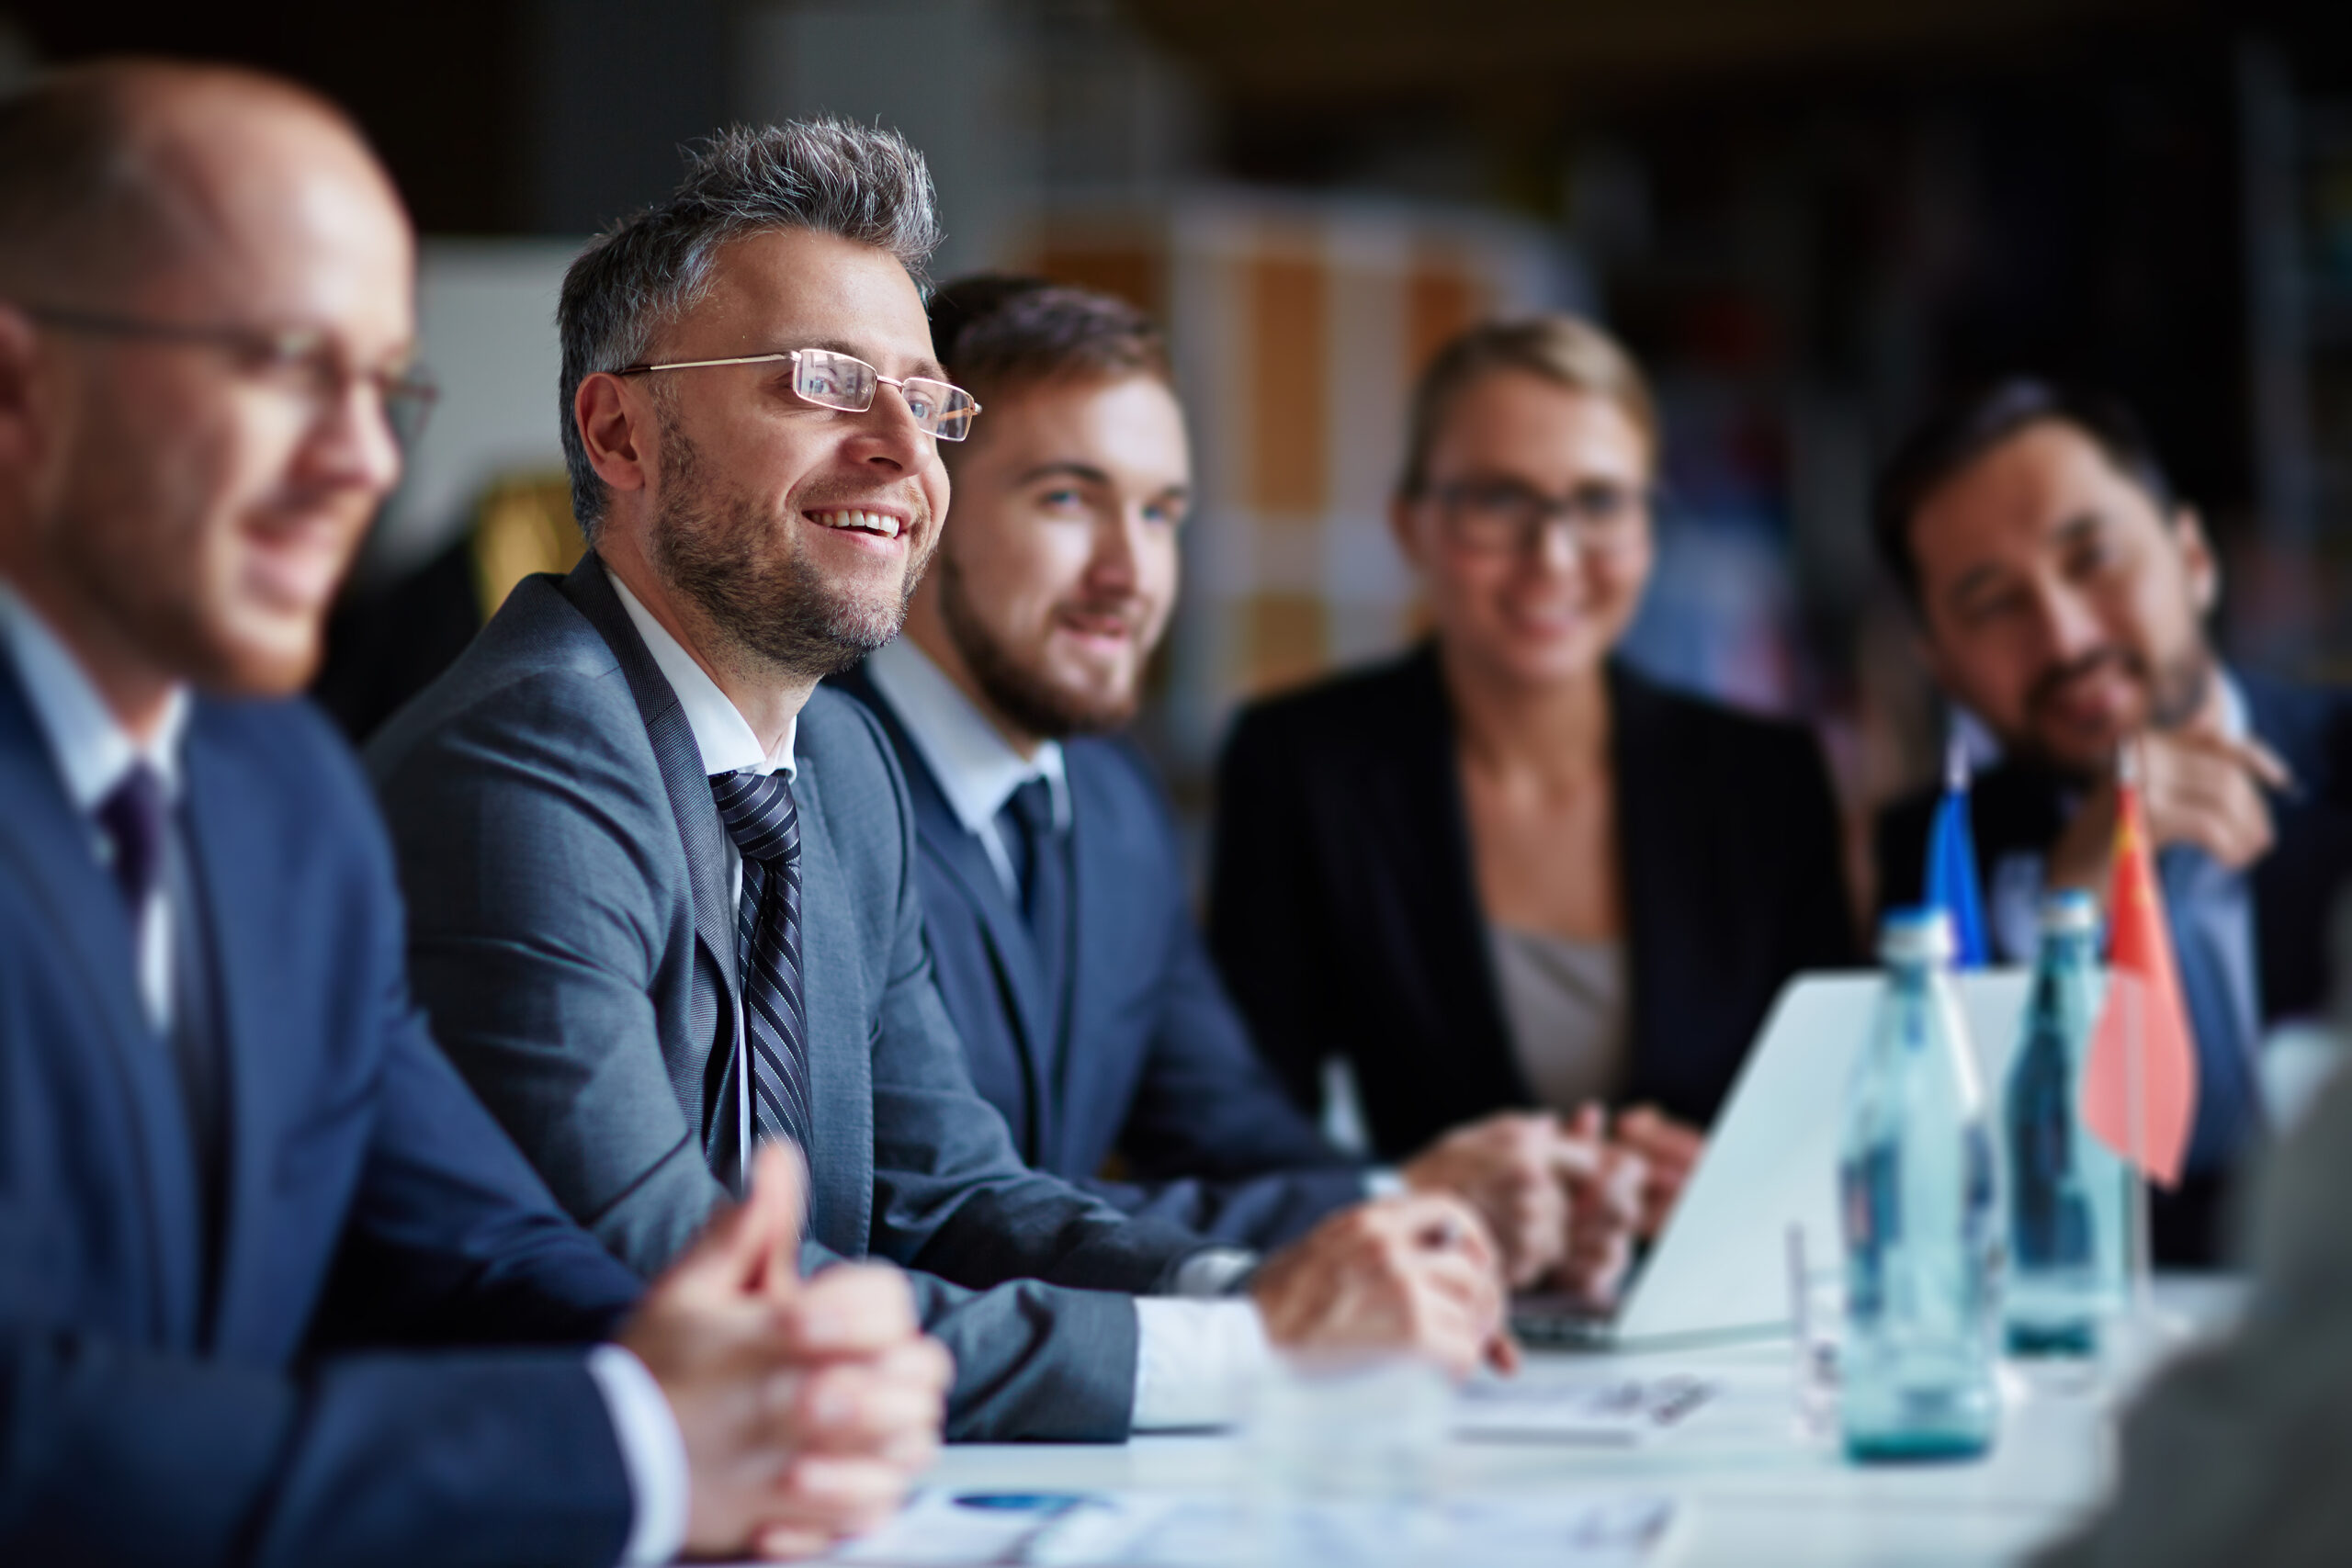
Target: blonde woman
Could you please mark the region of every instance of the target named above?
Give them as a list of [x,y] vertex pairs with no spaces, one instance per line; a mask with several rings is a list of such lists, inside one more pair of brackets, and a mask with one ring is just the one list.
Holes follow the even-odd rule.
[[1440,352],[1417,386],[1392,531],[1421,583],[1433,633],[1402,658],[1253,705],[1239,718],[1222,765],[1212,903],[1214,951],[1261,1046],[1304,1103],[1317,1103],[1329,1057],[1351,1066],[1376,1154],[1418,1149],[1440,1130],[1507,1106],[1545,1107],[1641,1149],[1655,1172],[1646,1223],[1662,1220],[1776,990],[1797,969],[1848,962],[1853,946],[1833,796],[1811,733],[1655,684],[1615,659],[1653,568],[1659,421],[1641,370],[1611,337],[1579,319],[1546,316],[1476,327]]

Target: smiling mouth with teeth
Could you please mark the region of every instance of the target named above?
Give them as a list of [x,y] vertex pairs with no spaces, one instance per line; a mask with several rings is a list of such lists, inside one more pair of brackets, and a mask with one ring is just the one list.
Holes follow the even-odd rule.
[[823,527],[865,533],[882,538],[895,539],[900,536],[903,527],[899,519],[890,514],[854,509],[809,510],[804,513],[811,521]]

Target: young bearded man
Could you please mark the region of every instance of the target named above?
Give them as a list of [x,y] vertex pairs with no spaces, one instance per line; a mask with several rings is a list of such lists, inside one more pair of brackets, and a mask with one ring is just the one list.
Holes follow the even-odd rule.
[[798,1176],[787,1156],[650,1292],[570,1221],[440,1055],[409,998],[391,858],[354,759],[297,694],[314,670],[329,599],[401,466],[392,423],[429,393],[412,373],[413,243],[392,184],[341,113],[292,85],[237,71],[112,62],[57,74],[0,107],[0,1560],[14,1563],[655,1563],[674,1554],[808,1553],[887,1515],[935,1448],[948,1365],[919,1334],[903,1279],[870,1267],[797,1279]]
[[[2018,379],[1956,405],[1922,428],[1888,468],[1875,519],[1881,553],[1917,608],[1923,646],[1934,675],[1955,705],[1988,730],[2000,759],[1973,781],[1971,814],[1994,942],[2006,960],[2030,961],[2040,896],[2067,886],[2106,894],[2114,834],[2119,756],[2134,755],[2199,1062],[2199,1096],[2186,1179],[2154,1205],[2158,1259],[2190,1264],[2216,1259],[2222,1187],[2263,1131],[2256,1051],[2272,1022],[2317,1011],[2327,998],[2326,932],[2337,893],[2352,877],[2352,703],[2335,691],[2267,680],[2223,667],[2204,629],[2220,588],[2218,565],[2198,513],[2177,497],[2135,419],[2108,398]],[[1877,866],[1887,903],[1915,900],[1921,889],[1933,796],[1925,795],[1890,808],[1880,823]]]
[[570,577],[526,580],[457,665],[369,748],[409,893],[415,984],[453,1057],[571,1212],[638,1269],[659,1269],[741,1179],[747,1151],[767,1139],[798,1144],[811,1168],[811,1258],[876,1254],[914,1269],[922,1319],[958,1359],[948,1424],[955,1436],[1094,1438],[1216,1418],[1267,1344],[1414,1349],[1464,1371],[1487,1351],[1507,1357],[1491,1247],[1470,1210],[1422,1197],[1338,1216],[1254,1275],[1246,1299],[1172,1299],[1224,1293],[1238,1272],[1190,1230],[1124,1213],[1019,1162],[999,1114],[974,1092],[924,945],[907,791],[876,724],[855,701],[816,685],[895,636],[948,508],[937,442],[962,438],[978,412],[935,364],[917,277],[938,236],[922,157],[894,134],[827,120],[720,134],[695,156],[679,189],[599,239],[570,269],[561,299],[563,434],[590,554]]
[[[981,1090],[1002,1113],[1028,1163],[1098,1190],[1128,1212],[1164,1216],[1242,1247],[1273,1247],[1377,1189],[1449,1192],[1476,1206],[1501,1246],[1513,1283],[1527,1285],[1560,1271],[1579,1294],[1606,1295],[1624,1254],[1624,1224],[1612,1222],[1602,1151],[1538,1115],[1504,1114],[1460,1130],[1396,1172],[1372,1172],[1330,1147],[1259,1059],[1195,930],[1170,802],[1139,755],[1113,734],[1129,720],[1178,592],[1180,531],[1193,501],[1189,442],[1160,333],[1139,310],[1114,299],[1032,278],[978,276],[944,288],[931,305],[933,341],[951,376],[988,403],[989,417],[945,456],[956,488],[955,523],[910,605],[906,632],[842,682],[881,716],[909,782],[921,839],[925,923],[945,999]],[[1094,1180],[1114,1151],[1125,1165],[1122,1180]],[[1571,1193],[1587,1200],[1572,1227]]]

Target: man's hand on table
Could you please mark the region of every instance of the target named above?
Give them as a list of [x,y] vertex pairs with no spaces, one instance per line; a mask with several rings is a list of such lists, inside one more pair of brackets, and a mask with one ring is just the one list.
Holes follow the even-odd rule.
[[1426,1357],[1457,1378],[1466,1377],[1484,1360],[1505,1371],[1516,1369],[1519,1354],[1505,1322],[1506,1292],[1495,1247],[1475,1211],[1450,1196],[1410,1194],[1362,1203],[1328,1218],[1307,1235],[1272,1258],[1259,1269],[1250,1290],[1273,1347],[1284,1351],[1401,1352]]
[[668,1401],[684,1443],[690,1478],[687,1555],[810,1556],[885,1521],[936,1452],[953,1363],[943,1347],[922,1335],[904,1278],[888,1268],[842,1264],[802,1281],[796,1264],[804,1211],[805,1176],[797,1155],[772,1145],[761,1150],[751,1199],[715,1220],[698,1243],[654,1283],[616,1342],[644,1363]]

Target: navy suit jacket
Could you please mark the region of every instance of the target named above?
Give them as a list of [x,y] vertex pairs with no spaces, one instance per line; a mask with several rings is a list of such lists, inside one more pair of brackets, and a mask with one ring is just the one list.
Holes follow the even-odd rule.
[[435,1048],[406,991],[401,912],[380,827],[351,757],[321,718],[301,704],[196,701],[186,739],[186,829],[211,942],[226,1117],[217,1266],[203,1265],[198,1175],[173,1056],[138,1004],[130,923],[6,655],[0,655],[0,1560],[14,1563],[612,1563],[631,1518],[624,1461],[581,1347],[608,1335],[639,1286],[566,1217]]
[[[1211,908],[1211,947],[1258,1039],[1298,1098],[1314,1100],[1324,1057],[1343,1053],[1351,1064],[1376,1151],[1398,1158],[1454,1123],[1534,1100],[1512,1050],[1492,971],[1461,793],[1453,716],[1432,647],[1251,706],[1238,722],[1221,764]],[[1779,988],[1797,971],[1849,964],[1853,946],[1835,801],[1816,742],[1804,729],[1680,694],[1613,664],[1609,672],[1619,870],[1626,905],[1630,1040],[1626,1103],[1648,1100],[1695,1124],[1713,1118]]]
[[[1281,1246],[1364,1193],[1362,1169],[1329,1146],[1262,1063],[1211,964],[1188,906],[1180,845],[1165,795],[1132,747],[1112,739],[1075,739],[1063,746],[1070,803],[1071,941],[1058,998],[1020,910],[1006,895],[979,840],[964,829],[896,713],[861,670],[837,681],[879,716],[908,780],[918,830],[924,921],[944,1000],[962,1039],[976,1087],[1003,1115],[1026,1162],[1090,1188],[1129,1212],[1162,1217],[1222,1241],[1265,1249]],[[1132,1180],[1098,1179],[1114,1150]]]

